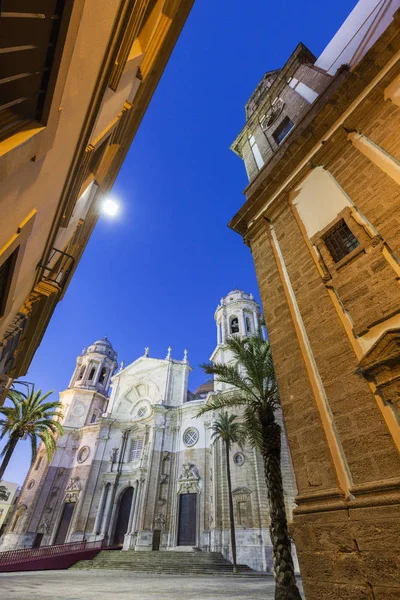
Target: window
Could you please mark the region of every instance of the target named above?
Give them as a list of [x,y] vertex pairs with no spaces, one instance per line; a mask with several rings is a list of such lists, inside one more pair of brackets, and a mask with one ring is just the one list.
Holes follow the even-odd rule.
[[90,453],[90,450],[88,446],[83,446],[79,451],[77,457],[77,461],[80,463],[82,463],[86,461]]
[[95,378],[94,377],[96,369],[93,367],[90,372],[88,380],[91,381]]
[[79,374],[78,379],[78,380],[82,380],[82,379],[84,375],[85,371],[85,368],[87,367],[83,366],[82,367]]
[[245,458],[243,454],[239,452],[233,456],[233,461],[236,466],[241,466],[244,464],[245,460]]
[[130,461],[133,461],[140,460],[142,451],[143,444],[143,440],[133,440],[132,442],[130,454]]
[[143,406],[138,410],[137,414],[138,418],[143,418],[147,413],[147,407]]
[[[33,120],[45,123],[48,109],[48,95],[52,90],[59,63],[63,41],[59,36],[66,0],[29,0],[29,2],[15,2],[15,0],[4,0],[1,4],[1,15],[2,27],[1,40],[2,52],[6,58],[3,62],[0,83],[0,141],[14,134],[23,126]],[[63,39],[68,28],[63,27]]]
[[333,259],[334,262],[338,262],[357,247],[359,243],[357,239],[349,228],[344,219],[340,219],[323,237],[324,242]]
[[239,322],[237,317],[235,317],[231,319],[230,332],[232,334],[239,333]]
[[258,168],[260,169],[264,166],[264,161],[261,154],[255,139],[254,135],[250,135],[249,137],[249,141],[252,152]]
[[4,315],[8,297],[15,266],[18,254],[19,247],[0,265],[0,318]]
[[31,480],[30,480],[27,486],[28,491],[29,490],[33,488],[35,484],[35,480],[33,479]]
[[40,467],[43,457],[41,456],[40,456],[37,461],[35,468],[35,470],[38,470]]
[[93,424],[97,422],[100,415],[99,416],[99,411],[95,410],[92,415],[90,420],[90,424]]
[[107,370],[104,366],[101,371],[101,373],[99,379],[99,384],[100,384],[104,385],[106,378],[107,374]]
[[287,117],[285,117],[275,131],[274,130],[273,136],[277,144],[280,145],[292,129],[294,126],[293,122]]
[[185,445],[189,447],[194,446],[197,442],[199,438],[199,434],[197,429],[193,428],[188,428],[184,433],[183,437],[183,441]]

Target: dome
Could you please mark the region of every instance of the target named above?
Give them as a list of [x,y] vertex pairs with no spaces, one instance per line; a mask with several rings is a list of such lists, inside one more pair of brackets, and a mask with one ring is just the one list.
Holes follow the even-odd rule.
[[103,354],[108,356],[113,359],[116,357],[116,353],[113,348],[112,344],[106,336],[104,338],[96,341],[87,348],[87,352],[91,352]]
[[199,386],[194,392],[194,396],[197,397],[206,395],[210,392],[214,392],[214,381],[212,380],[207,382],[206,382]]

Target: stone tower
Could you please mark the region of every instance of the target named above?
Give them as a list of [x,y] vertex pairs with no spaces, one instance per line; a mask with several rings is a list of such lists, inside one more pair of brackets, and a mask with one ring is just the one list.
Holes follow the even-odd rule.
[[[229,363],[232,358],[230,350],[227,347],[225,342],[230,335],[239,335],[242,337],[253,335],[258,328],[260,323],[260,309],[252,294],[249,294],[241,290],[235,289],[222,298],[217,308],[214,316],[217,328],[217,345],[210,359],[212,361],[216,363]],[[226,388],[226,384],[222,384],[215,381],[215,391],[221,391]]]
[[107,407],[110,381],[117,367],[117,354],[106,337],[95,342],[83,350],[81,355],[77,357],[76,366],[68,388],[59,395],[64,408],[64,425],[68,427],[80,427],[95,423]]

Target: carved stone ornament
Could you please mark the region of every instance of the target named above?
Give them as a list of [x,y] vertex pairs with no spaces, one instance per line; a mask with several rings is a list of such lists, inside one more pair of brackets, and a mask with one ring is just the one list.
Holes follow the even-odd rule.
[[44,534],[48,534],[50,529],[50,524],[48,519],[44,518],[41,522],[39,526],[38,531],[44,533]]
[[178,494],[189,493],[199,493],[200,491],[199,483],[200,477],[197,467],[191,463],[184,463],[182,466],[181,473],[178,482]]
[[67,487],[66,489],[65,502],[77,502],[81,488],[80,480],[79,477],[71,477],[70,482]]
[[154,524],[154,528],[157,529],[164,529],[166,524],[165,514],[164,516],[162,513],[158,513],[155,515]]

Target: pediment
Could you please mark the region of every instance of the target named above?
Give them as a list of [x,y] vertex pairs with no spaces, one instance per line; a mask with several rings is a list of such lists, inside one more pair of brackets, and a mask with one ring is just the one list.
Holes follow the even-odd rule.
[[360,361],[358,367],[361,372],[366,375],[371,374],[378,370],[393,368],[393,366],[400,365],[400,328],[386,330]]
[[112,379],[124,379],[128,376],[137,375],[138,373],[149,372],[156,370],[165,370],[167,363],[165,360],[153,358],[142,356],[137,359],[129,365],[115,374]]

